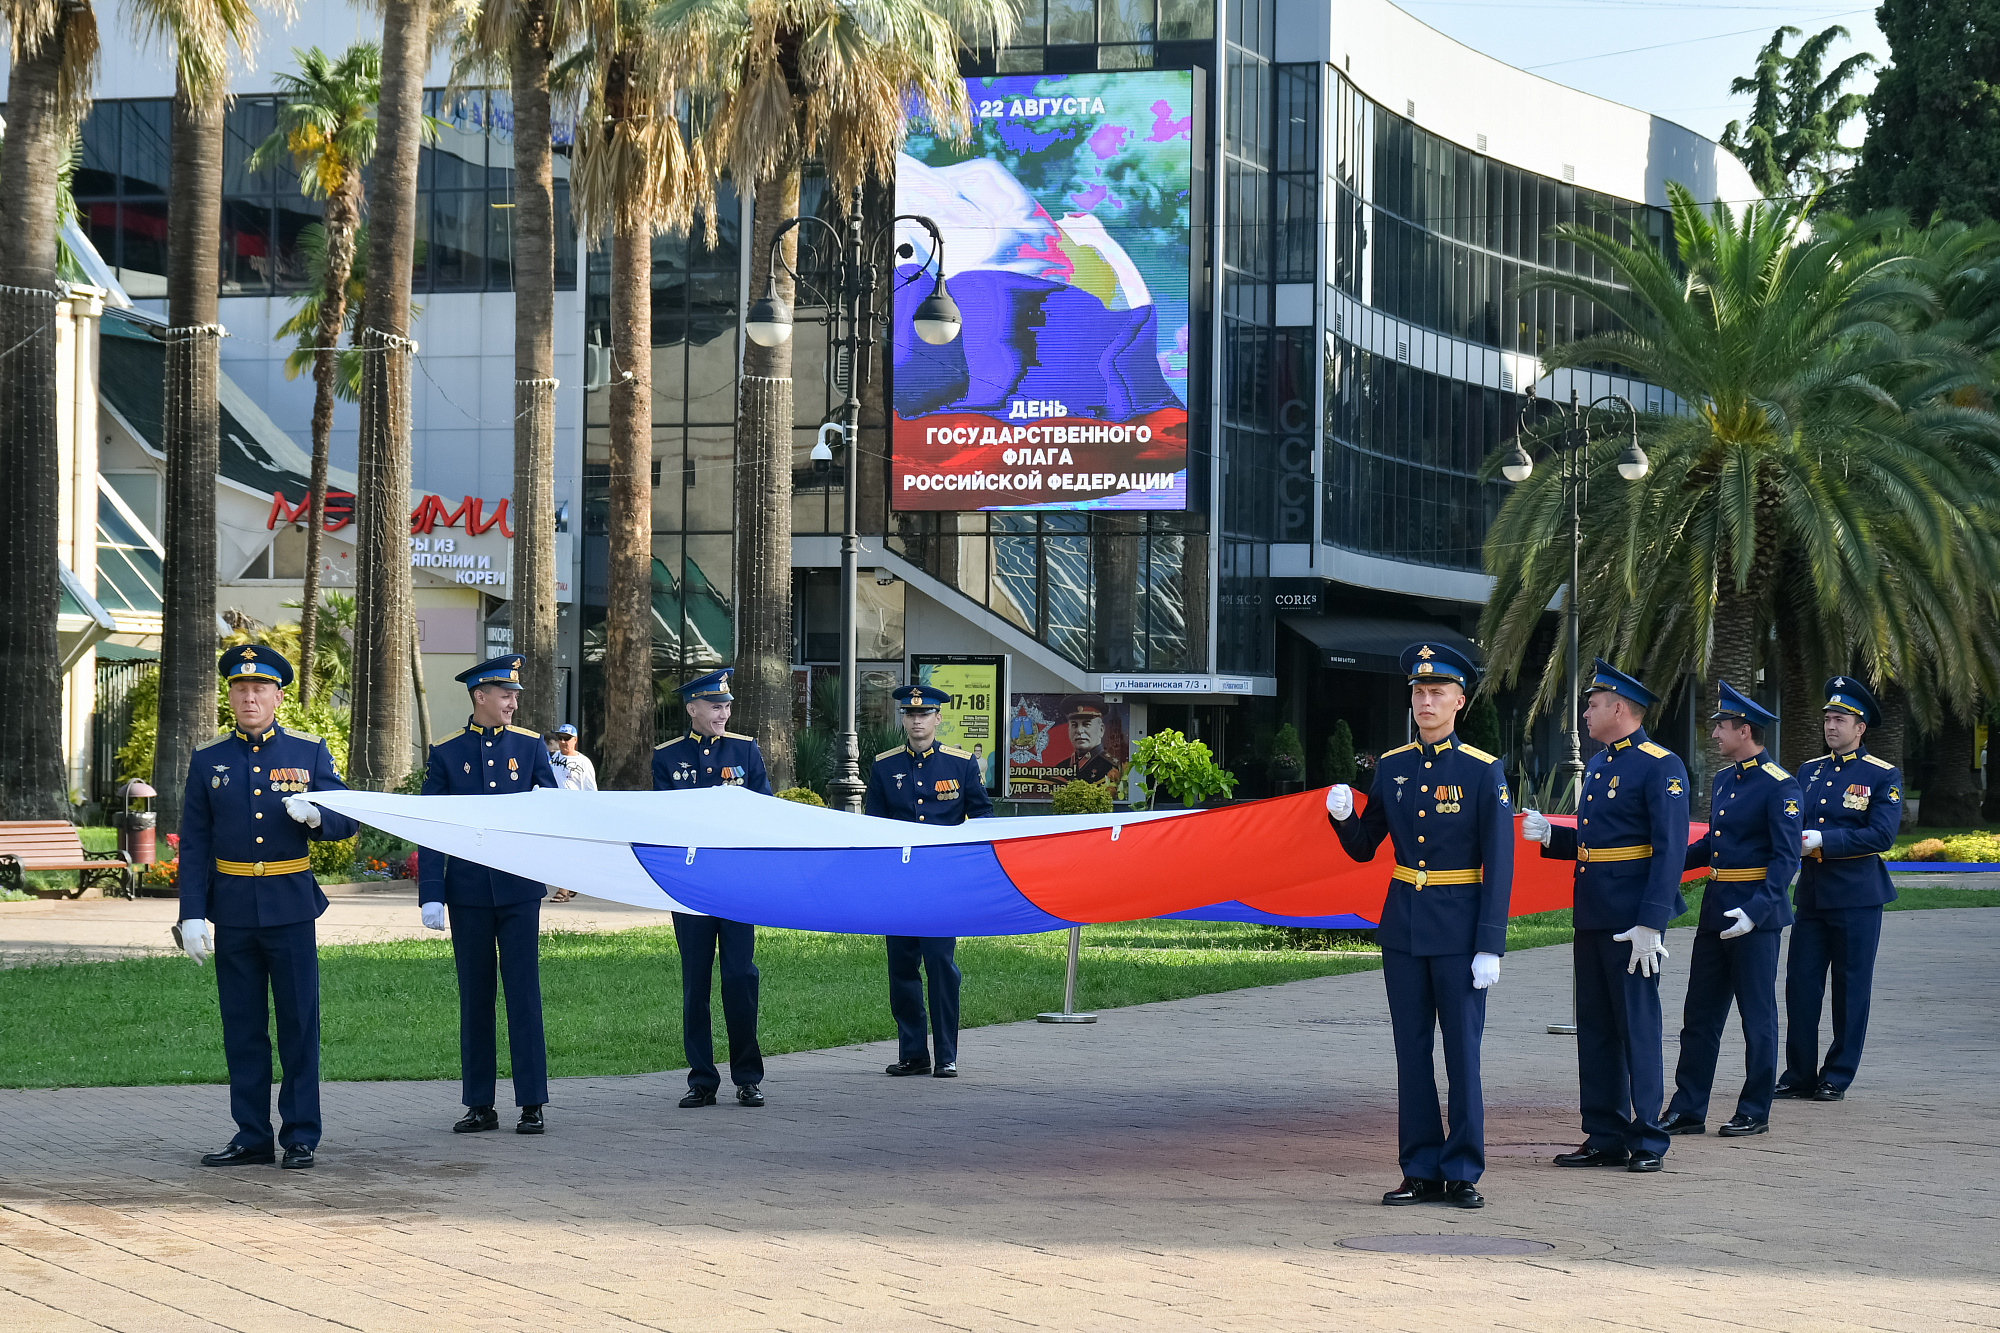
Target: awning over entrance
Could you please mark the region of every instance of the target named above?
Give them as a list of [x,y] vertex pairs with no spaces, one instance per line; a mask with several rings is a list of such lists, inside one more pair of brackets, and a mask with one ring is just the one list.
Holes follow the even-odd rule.
[[1400,672],[1399,657],[1406,646],[1424,640],[1454,647],[1478,663],[1484,657],[1465,635],[1448,627],[1427,621],[1352,616],[1298,616],[1282,616],[1283,623],[1317,647],[1321,666],[1390,674]]

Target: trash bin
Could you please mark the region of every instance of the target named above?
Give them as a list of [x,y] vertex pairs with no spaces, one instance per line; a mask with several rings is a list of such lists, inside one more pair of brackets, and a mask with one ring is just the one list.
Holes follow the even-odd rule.
[[124,808],[112,816],[118,832],[119,849],[125,853],[134,867],[155,862],[155,847],[157,816],[155,811],[134,808],[135,803],[142,803],[155,797],[157,793],[146,782],[136,780],[126,783],[120,793],[124,800]]

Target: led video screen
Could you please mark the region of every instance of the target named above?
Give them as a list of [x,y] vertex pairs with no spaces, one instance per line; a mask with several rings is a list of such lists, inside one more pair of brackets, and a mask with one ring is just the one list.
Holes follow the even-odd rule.
[[892,332],[892,504],[896,509],[954,511],[1020,509],[1180,510],[1187,504],[1190,203],[1194,131],[1192,77],[1185,70],[1002,77],[966,80],[975,122],[969,145],[914,129],[897,161],[897,212],[933,219],[941,232],[945,284],[963,319],[957,339],[934,346],[917,337],[912,317],[934,286],[933,240],[921,224],[899,222],[896,240],[913,252],[898,261]]

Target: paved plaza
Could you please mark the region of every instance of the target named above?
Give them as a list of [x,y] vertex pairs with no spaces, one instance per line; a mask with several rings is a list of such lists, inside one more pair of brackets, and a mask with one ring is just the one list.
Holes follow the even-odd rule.
[[[1779,1103],[1768,1137],[1677,1139],[1661,1175],[1560,1171],[1547,1158],[1577,1141],[1573,1044],[1543,1027],[1568,1011],[1566,948],[1511,956],[1489,1012],[1486,1066],[1490,1160],[1485,1211],[1381,1208],[1375,1199],[1396,1182],[1392,1053],[1379,974],[1351,975],[1110,1012],[1095,1026],[1010,1025],[966,1034],[959,1081],[884,1079],[887,1043],[772,1058],[766,1109],[676,1110],[680,1074],[559,1081],[545,1138],[451,1135],[455,1084],[330,1084],[321,1165],[311,1172],[196,1167],[231,1132],[221,1087],[0,1092],[0,1330],[42,1330],[863,1329],[1919,1329],[2000,1327],[2000,1125],[1990,1107],[2000,1079],[2000,910],[1889,913],[1868,1056],[1846,1103]],[[1670,933],[1670,1030],[1676,1027],[1689,933]],[[1722,1068],[1740,1072],[1740,1042],[1730,1038]],[[1728,1115],[1733,1076],[1709,1121]]]

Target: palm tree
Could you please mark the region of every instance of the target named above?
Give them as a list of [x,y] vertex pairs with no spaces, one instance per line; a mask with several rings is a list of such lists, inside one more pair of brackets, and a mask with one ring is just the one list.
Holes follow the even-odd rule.
[[[1691,670],[1706,680],[1754,682],[1772,626],[1783,614],[1819,663],[1859,660],[1868,676],[1908,678],[1914,644],[1928,641],[1948,670],[1967,672],[1980,649],[1951,611],[1977,595],[1967,584],[1991,558],[1976,515],[2000,500],[2000,422],[1983,406],[1953,401],[1958,391],[1985,381],[1975,352],[1930,322],[1938,297],[1904,251],[1879,239],[1893,228],[1885,217],[1809,230],[1805,206],[1754,204],[1737,217],[1724,204],[1705,214],[1686,190],[1669,186],[1680,266],[1660,251],[1575,226],[1554,230],[1617,274],[1616,284],[1563,275],[1534,283],[1609,307],[1625,328],[1554,349],[1549,369],[1612,362],[1680,397],[1688,411],[1643,422],[1652,468],[1641,482],[1602,489],[1588,507],[1581,608],[1585,651],[1618,657],[1665,681]],[[1486,543],[1486,565],[1497,581],[1481,627],[1501,681],[1516,673],[1543,609],[1567,578],[1566,519],[1553,469],[1541,471],[1507,497]],[[1594,445],[1589,464],[1599,475],[1612,468],[1620,441]],[[1552,702],[1562,671],[1553,660],[1542,669],[1538,703]]]
[[512,269],[515,299],[515,447],[512,633],[514,650],[525,657],[520,722],[545,732],[557,725],[554,515],[554,208],[551,118],[551,69],[555,61],[575,45],[587,22],[582,0],[474,0],[463,31],[477,58],[507,70],[513,111]]
[[164,417],[166,466],[160,707],[153,779],[163,824],[178,822],[182,786],[192,750],[212,735],[217,636],[215,591],[217,576],[216,476],[219,469],[219,349],[223,332],[218,316],[222,168],[229,48],[248,54],[257,32],[250,0],[145,0],[133,8],[143,39],[172,43],[176,78],[171,106]]
[[[292,52],[299,72],[276,75],[281,95],[274,132],[253,152],[247,166],[258,172],[287,156],[299,174],[301,194],[323,200],[317,259],[315,319],[311,335],[315,399],[312,423],[312,453],[298,694],[302,707],[311,704],[318,624],[320,565],[331,436],[339,370],[337,346],[346,324],[350,277],[354,268],[363,194],[362,169],[375,152],[377,125],[371,112],[381,92],[381,52],[377,43],[354,43],[335,61],[317,47]],[[282,338],[292,331],[289,324],[278,332]]]
[[[762,294],[772,281],[770,250],[777,227],[797,213],[804,160],[822,158],[836,199],[843,200],[870,179],[888,181],[912,113],[961,138],[970,133],[970,110],[959,71],[959,54],[969,46],[1005,47],[1017,17],[1011,0],[669,0],[651,19],[708,114],[699,155],[710,169],[698,182],[701,208],[712,208],[714,184],[724,170],[754,199],[750,290]],[[790,341],[769,349],[753,343],[744,349],[736,434],[736,692],[740,712],[758,737],[774,782],[790,785],[792,768],[790,529],[793,403]],[[795,293],[788,273],[776,273],[776,291],[789,303]]]
[[11,38],[4,166],[0,166],[0,350],[0,494],[7,498],[0,510],[0,668],[10,685],[0,696],[0,820],[53,819],[69,817],[61,737],[62,689],[56,628],[59,606],[59,462],[55,326],[58,174],[67,147],[85,112],[97,49],[95,15],[89,6],[54,0],[0,0],[0,13]]
[[414,607],[408,552],[411,452],[409,315],[416,230],[418,157],[424,132],[423,81],[432,48],[432,0],[384,0],[380,98],[377,107],[378,153],[372,165],[368,267],[371,279],[363,304],[360,329],[363,357],[358,456],[356,571],[357,623],[354,647],[348,780],[357,787],[387,791],[399,783],[413,766],[411,665]]
[[639,789],[647,787],[653,734],[651,461],[652,453],[651,333],[651,235],[687,222],[693,170],[674,114],[676,90],[664,45],[646,24],[650,0],[614,0],[593,13],[588,106],[578,126],[572,204],[581,230],[589,236],[611,235],[610,320],[615,373],[610,387],[607,606],[604,663],[606,727],[599,767],[602,787]]

